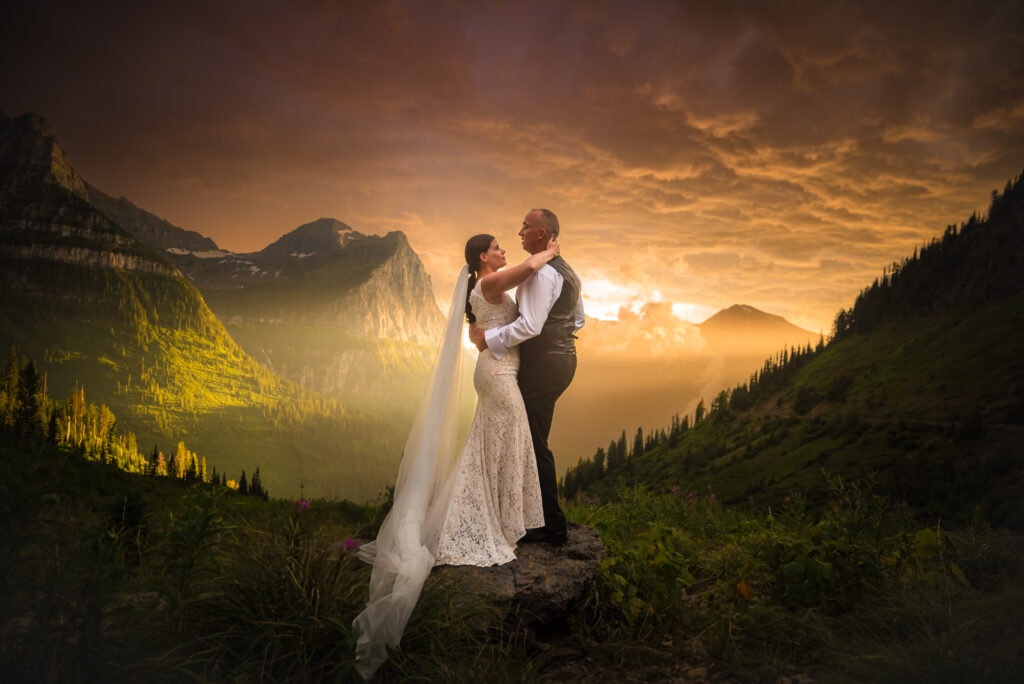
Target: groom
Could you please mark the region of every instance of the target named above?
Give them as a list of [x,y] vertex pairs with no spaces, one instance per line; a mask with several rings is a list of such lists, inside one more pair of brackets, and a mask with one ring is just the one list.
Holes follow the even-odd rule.
[[[520,317],[508,325],[484,331],[476,328],[470,328],[471,339],[481,351],[489,348],[496,359],[501,358],[509,348],[518,345],[520,350],[518,382],[524,402],[537,461],[545,522],[545,527],[530,530],[520,541],[564,544],[567,536],[567,520],[559,506],[554,458],[547,444],[556,401],[572,381],[576,369],[575,332],[583,326],[584,320],[580,280],[566,262],[559,255],[519,286],[517,293]],[[525,216],[519,235],[524,249],[532,255],[545,250],[550,238],[559,236],[559,223],[554,213],[546,209],[534,209]]]

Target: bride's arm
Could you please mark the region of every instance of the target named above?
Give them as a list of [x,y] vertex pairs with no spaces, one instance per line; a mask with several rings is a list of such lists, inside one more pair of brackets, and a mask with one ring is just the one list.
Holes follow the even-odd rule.
[[484,298],[489,300],[501,293],[516,287],[527,279],[561,252],[556,238],[552,237],[548,242],[547,249],[531,256],[519,265],[489,274],[480,279],[481,288]]

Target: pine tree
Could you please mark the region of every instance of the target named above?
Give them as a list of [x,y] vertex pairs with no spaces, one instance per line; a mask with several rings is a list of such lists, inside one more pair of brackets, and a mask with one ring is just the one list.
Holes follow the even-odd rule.
[[57,412],[55,409],[50,411],[50,415],[47,430],[47,439],[50,443],[55,445],[58,444],[59,433],[59,429],[57,416]]
[[607,466],[609,471],[611,471],[619,468],[622,464],[618,457],[617,450],[617,443],[613,438],[610,442],[606,452],[607,456]]
[[21,365],[16,349],[12,345],[6,366],[0,379],[0,424],[14,425],[18,393],[18,383],[20,375]]
[[248,486],[245,472],[243,469],[239,480],[239,484],[238,491],[242,494],[248,494]]
[[39,424],[39,411],[40,407],[39,386],[40,379],[34,361],[29,361],[21,367],[17,392],[17,400],[18,404],[15,416],[15,424],[20,427],[22,435],[31,434]]
[[161,477],[167,477],[169,474],[164,452],[158,452],[154,468],[154,475]]
[[188,464],[188,454],[184,442],[179,442],[177,446],[168,469],[171,476],[183,480],[187,472]]
[[631,454],[631,458],[637,458],[641,456],[645,453],[645,443],[642,428],[638,427],[634,438],[632,451]]

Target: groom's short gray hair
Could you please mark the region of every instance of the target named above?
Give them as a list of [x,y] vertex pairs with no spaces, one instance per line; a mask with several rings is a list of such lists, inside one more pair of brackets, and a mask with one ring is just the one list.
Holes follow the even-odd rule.
[[541,222],[550,235],[556,238],[559,236],[559,224],[557,216],[550,210],[542,208],[531,209],[531,212],[540,212]]

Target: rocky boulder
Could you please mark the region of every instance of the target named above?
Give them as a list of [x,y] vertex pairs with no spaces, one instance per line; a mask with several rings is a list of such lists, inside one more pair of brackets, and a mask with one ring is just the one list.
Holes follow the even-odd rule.
[[567,543],[560,547],[543,543],[520,544],[517,559],[504,565],[481,568],[470,566],[444,566],[434,570],[442,581],[450,580],[457,583],[467,600],[481,599],[495,603],[522,626],[537,626],[549,623],[561,617],[586,594],[593,582],[597,566],[606,557],[607,552],[600,538],[592,528],[570,522]]

